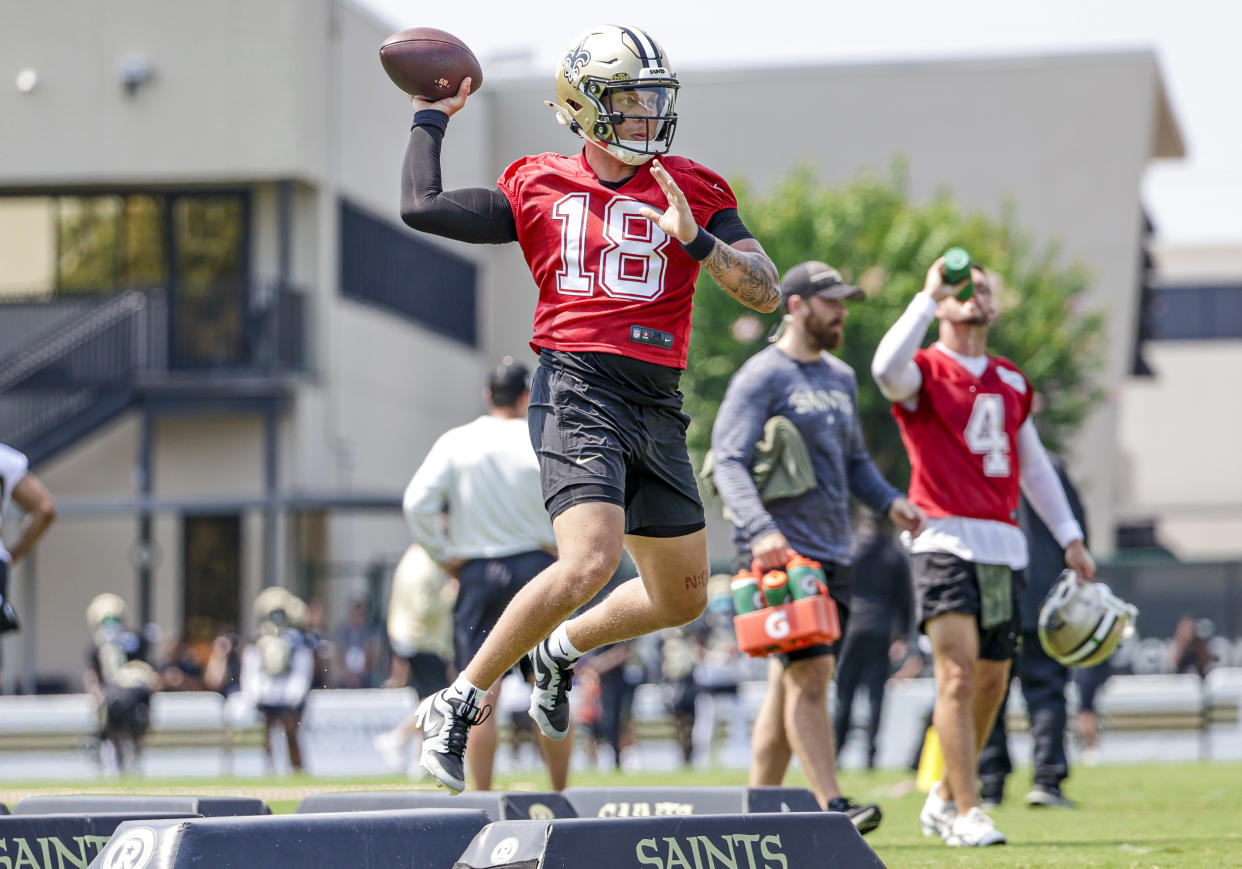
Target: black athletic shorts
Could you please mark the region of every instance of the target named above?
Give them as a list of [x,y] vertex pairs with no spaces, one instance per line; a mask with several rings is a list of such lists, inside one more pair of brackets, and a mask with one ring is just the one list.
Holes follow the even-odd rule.
[[981,599],[975,564],[950,553],[940,552],[913,553],[911,563],[918,599],[918,622],[920,630],[925,630],[925,624],[930,619],[949,612],[958,612],[975,617],[979,635],[979,657],[986,660],[1007,661],[1013,659],[1017,646],[1020,622],[1019,609],[1019,597],[1023,582],[1023,571],[1012,571],[1012,616],[1009,621],[986,630],[979,626]]
[[[556,559],[542,549],[494,559],[475,559],[467,561],[458,573],[459,589],[453,613],[454,652],[459,672],[463,670],[480,648],[505,608],[520,589]],[[521,662],[524,670],[528,664],[525,656]]]
[[590,502],[614,503],[626,509],[625,533],[655,537],[683,536],[705,527],[704,514],[686,444],[688,418],[676,405],[640,403],[599,382],[589,382],[552,359],[556,357],[545,350],[532,382],[528,420],[532,442],[540,462],[544,503],[552,519],[575,504]]
[[433,653],[420,651],[404,658],[409,664],[408,685],[413,687],[418,697],[423,698],[449,685],[447,661]]

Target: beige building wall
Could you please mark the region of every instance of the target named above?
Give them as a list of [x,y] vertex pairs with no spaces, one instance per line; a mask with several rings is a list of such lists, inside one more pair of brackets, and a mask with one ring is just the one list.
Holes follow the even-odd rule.
[[[268,0],[264,2],[160,3],[147,0],[64,0],[55,4],[7,3],[0,15],[0,57],[5,60],[6,82],[0,89],[0,117],[5,118],[5,158],[0,164],[0,185],[201,181],[210,183],[279,174],[319,179],[323,172],[330,78],[326,47],[331,0]],[[145,59],[152,75],[131,97],[120,84],[123,64]],[[27,95],[10,86],[11,76],[24,67],[36,70],[40,83]]]
[[[1242,548],[1242,454],[1237,447],[1237,432],[1242,429],[1242,408],[1233,399],[1242,370],[1242,340],[1195,340],[1148,342],[1145,357],[1154,375],[1127,380],[1122,387],[1118,448],[1128,467],[1118,511],[1125,520],[1156,520],[1158,541],[1183,558],[1238,558]],[[1242,284],[1242,246],[1153,245],[1153,256],[1162,285],[1217,283]]]

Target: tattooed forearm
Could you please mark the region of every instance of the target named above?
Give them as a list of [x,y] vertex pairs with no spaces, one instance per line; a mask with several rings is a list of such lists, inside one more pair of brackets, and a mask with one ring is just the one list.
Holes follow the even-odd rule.
[[763,251],[741,251],[718,240],[714,248],[703,262],[703,266],[724,290],[747,307],[766,313],[776,309],[780,301],[778,273],[774,264]]

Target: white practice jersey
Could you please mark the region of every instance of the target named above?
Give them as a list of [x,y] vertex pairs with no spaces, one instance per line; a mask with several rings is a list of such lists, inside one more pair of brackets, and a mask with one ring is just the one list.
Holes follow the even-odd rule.
[[[502,419],[486,415],[449,431],[439,438],[407,487],[404,498],[404,511],[416,542],[439,564],[455,558],[495,558],[552,547],[555,541],[549,517],[543,503],[539,464],[531,443],[526,419]],[[447,531],[441,527],[441,513],[447,513]]]
[[[3,522],[3,517],[11,505],[12,492],[20,480],[26,475],[28,468],[28,460],[24,454],[5,445],[0,443],[0,526]],[[10,556],[0,539],[0,560],[6,563],[10,562]]]

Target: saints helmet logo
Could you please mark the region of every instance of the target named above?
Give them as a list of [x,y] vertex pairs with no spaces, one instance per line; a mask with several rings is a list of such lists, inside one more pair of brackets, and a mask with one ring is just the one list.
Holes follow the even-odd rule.
[[566,77],[575,78],[580,75],[582,70],[591,60],[591,53],[583,47],[586,41],[585,39],[567,53],[563,61]]

